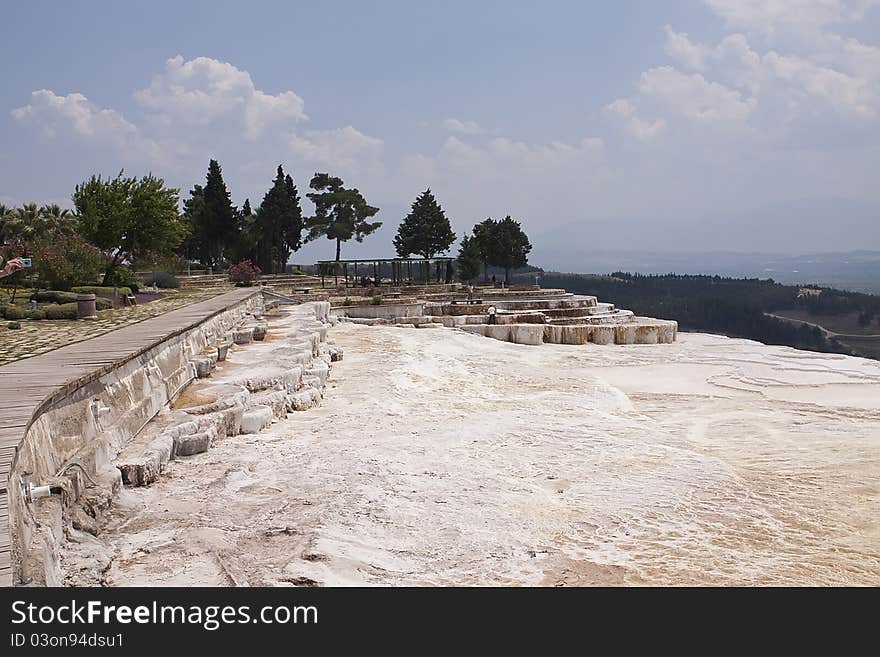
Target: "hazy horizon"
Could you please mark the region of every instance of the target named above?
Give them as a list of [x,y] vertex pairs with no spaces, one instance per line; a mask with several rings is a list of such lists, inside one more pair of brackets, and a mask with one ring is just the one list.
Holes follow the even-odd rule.
[[[342,257],[389,256],[395,229],[419,191],[431,186],[459,236],[485,217],[514,216],[531,236],[535,264],[580,262],[572,252],[689,251],[700,253],[718,250],[789,255],[880,248],[880,186],[875,182],[880,153],[880,13],[879,0],[684,0],[669,4],[633,0],[608,6],[579,3],[449,3],[440,8],[401,2],[323,6],[276,2],[150,3],[148,8],[104,1],[78,5],[38,2],[6,6],[8,30],[0,48],[5,67],[0,99],[0,203],[57,202],[69,206],[74,185],[94,173],[157,173],[185,197],[194,184],[203,182],[209,158],[219,159],[234,203],[258,205],[280,162],[296,178],[306,214],[313,209],[304,196],[312,173],[325,170],[340,176],[380,207],[384,228],[361,244],[345,243]],[[332,257],[333,245],[324,239],[292,255],[297,263]]]

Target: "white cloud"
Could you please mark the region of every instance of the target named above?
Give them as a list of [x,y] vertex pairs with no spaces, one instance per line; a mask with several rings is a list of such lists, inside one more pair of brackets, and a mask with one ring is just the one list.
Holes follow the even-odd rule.
[[741,123],[747,120],[757,105],[756,98],[744,98],[740,92],[718,83],[709,81],[699,74],[688,75],[668,66],[661,66],[649,70],[643,73],[638,85],[640,96],[655,100],[672,114],[679,115],[687,119],[700,122],[728,122]]
[[841,113],[870,118],[876,117],[878,112],[878,98],[877,89],[872,87],[867,80],[850,76],[830,68],[819,66],[803,58],[796,56],[784,56],[772,51],[763,57],[763,62],[769,72],[779,80],[804,93],[821,99]]
[[[745,35],[737,33],[726,36],[713,48],[689,42],[684,35],[677,34],[667,27],[667,35],[676,35],[678,61],[689,58],[682,53],[699,53],[699,64],[703,71],[729,83],[735,88],[745,90],[755,98],[772,97],[777,100],[776,106],[789,108],[785,121],[796,119],[798,111],[815,112],[821,110],[821,105],[810,106],[810,98],[820,101],[841,115],[864,118],[873,118],[880,114],[880,48],[863,44],[854,39],[831,34],[817,33],[809,39],[810,51],[803,55],[791,53],[782,54],[772,49],[762,56],[751,47]],[[697,61],[697,55],[693,55],[691,65]]]
[[677,33],[668,25],[665,26],[666,36],[665,52],[675,61],[687,69],[701,71],[705,69],[706,61],[712,50],[704,45],[691,41],[686,33]]
[[880,3],[876,0],[704,0],[705,4],[724,20],[731,27],[770,33],[780,30],[813,30],[837,23],[860,20],[870,8]]
[[72,93],[65,96],[60,96],[49,90],[44,89],[32,92],[30,104],[12,110],[11,114],[16,121],[36,128],[47,138],[54,138],[60,131],[71,131],[78,136],[104,142],[113,142],[122,145],[136,138],[138,133],[137,128],[115,110],[98,108],[80,93]]
[[206,125],[222,119],[229,119],[242,123],[247,138],[256,140],[271,126],[290,124],[307,119],[303,99],[290,90],[274,95],[257,89],[249,73],[230,64],[206,57],[199,57],[186,61],[179,55],[166,61],[165,71],[154,77],[149,87],[135,93],[135,100],[162,125]]
[[427,155],[419,153],[407,156],[402,161],[394,182],[397,189],[418,190],[430,186],[442,201],[458,232],[470,229],[474,222],[487,216],[500,217],[509,214],[522,221],[527,231],[537,234],[551,230],[587,208],[595,212],[609,175],[604,142],[598,138],[540,143],[530,143],[503,137],[466,141],[450,135],[436,153]]
[[474,121],[470,120],[463,121],[455,118],[448,118],[443,121],[443,126],[449,131],[461,134],[470,135],[482,134],[485,130]]
[[617,99],[603,108],[606,113],[622,118],[630,133],[641,140],[646,140],[651,139],[657,136],[663,131],[666,126],[665,120],[659,119],[652,121],[647,121],[643,120],[637,116],[637,110],[631,101],[627,99]]
[[351,126],[336,129],[309,131],[302,135],[294,134],[289,139],[289,150],[292,155],[311,164],[334,170],[355,171],[359,169],[375,169],[382,166],[382,160],[384,145],[382,140],[362,133]]

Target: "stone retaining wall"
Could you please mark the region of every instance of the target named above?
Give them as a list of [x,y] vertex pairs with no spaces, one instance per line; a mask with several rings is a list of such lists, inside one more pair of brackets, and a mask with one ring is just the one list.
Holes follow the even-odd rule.
[[[97,496],[105,500],[119,487],[120,475],[112,461],[131,439],[196,376],[196,362],[228,339],[231,330],[252,315],[263,313],[262,296],[256,294],[229,307],[182,333],[175,334],[120,365],[80,385],[65,389],[63,395],[49,401],[38,410],[20,443],[8,485],[9,519],[13,542],[14,580],[19,583],[59,586],[61,579],[58,555],[67,527],[82,524],[81,508],[74,503],[84,496]],[[61,486],[64,493],[27,503],[20,481]]]

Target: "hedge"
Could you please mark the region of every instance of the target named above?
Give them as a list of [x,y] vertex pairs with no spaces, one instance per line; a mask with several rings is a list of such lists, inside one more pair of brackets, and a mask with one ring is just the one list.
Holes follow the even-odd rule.
[[19,320],[27,318],[27,309],[16,305],[7,305],[2,308],[3,318],[10,320]]
[[45,307],[46,318],[52,320],[74,320],[78,318],[77,303],[64,303],[66,304],[51,305]]
[[118,289],[120,296],[126,296],[132,294],[131,288],[126,286],[122,287],[100,286],[78,286],[70,288],[72,292],[82,294],[113,295],[114,291]]
[[32,320],[42,320],[46,319],[46,311],[40,308],[27,311],[27,317]]
[[45,302],[60,303],[58,304],[76,302],[76,293],[72,292],[51,290],[37,291],[30,295],[30,299],[35,301],[45,303]]

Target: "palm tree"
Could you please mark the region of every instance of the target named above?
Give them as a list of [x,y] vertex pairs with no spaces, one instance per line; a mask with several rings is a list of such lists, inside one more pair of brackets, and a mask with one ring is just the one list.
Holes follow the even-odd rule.
[[69,210],[63,209],[57,204],[50,204],[39,207],[34,203],[28,203],[7,213],[4,218],[3,227],[3,237],[7,239],[13,238],[21,242],[31,241],[44,236],[51,232],[60,232],[64,234],[72,234],[76,215]]
[[70,219],[74,216],[73,212],[68,209],[62,209],[56,202],[51,204],[47,204],[42,206],[39,211],[42,215],[53,220],[58,221],[66,220]]

